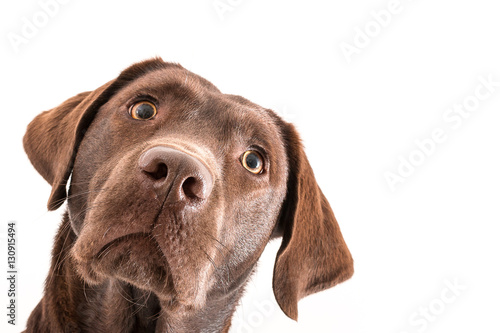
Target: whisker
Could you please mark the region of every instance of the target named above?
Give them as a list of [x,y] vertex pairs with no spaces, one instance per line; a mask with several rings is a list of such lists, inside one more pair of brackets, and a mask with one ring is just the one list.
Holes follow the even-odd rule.
[[[145,294],[141,295],[135,302],[135,305],[137,305],[137,309],[130,315],[133,316],[134,316],[138,314],[141,310],[143,308],[147,307],[147,302],[149,299],[150,294],[151,296],[151,291],[149,291],[147,295]],[[144,302],[140,304],[139,302],[143,299],[144,299]]]
[[[229,284],[229,281],[234,280],[231,271],[226,263],[219,268],[219,270],[224,267],[224,271],[228,274],[227,275],[226,279],[222,278],[220,279],[225,283]],[[231,255],[234,251],[230,249],[215,237],[207,232],[205,234],[208,236],[219,245],[226,251],[226,254]],[[224,253],[216,244],[215,248],[220,252],[218,253],[224,254]]]
[[64,203],[67,200],[73,199],[79,197],[92,193],[104,191],[106,190],[106,188],[102,188],[100,189],[96,189],[92,190],[84,191],[80,193],[72,194],[57,200],[53,203],[56,205]]
[[[227,291],[227,287],[229,280],[227,281],[225,280],[220,271],[221,269],[221,267],[217,266],[215,262],[205,250],[200,247],[200,250],[204,253],[211,264],[214,268],[214,272],[218,277],[221,282],[223,282],[223,285],[222,285],[225,291]],[[226,266],[221,266],[224,267]]]
[[117,290],[119,294],[125,301],[129,303],[128,309],[132,307],[135,303],[133,300],[128,298],[126,294],[127,294],[125,290],[123,290],[123,285],[122,287],[121,282],[118,286]]
[[[205,232],[205,236],[206,235],[211,238],[211,240],[215,241],[218,244],[225,250],[226,250],[228,254],[232,254],[234,252],[230,249],[220,241],[214,236],[207,232]],[[222,252],[216,245],[216,247],[222,254]]]
[[67,258],[63,258],[63,260],[61,260],[61,256],[64,251],[66,247],[66,243],[68,239],[70,233],[63,229],[71,227],[69,222],[62,226],[63,230],[61,231],[66,233],[66,236],[63,242],[61,250],[58,254],[57,258],[55,262],[56,264],[55,269],[50,272],[49,271],[48,284],[49,285],[51,284],[56,273],[61,269],[62,263]]

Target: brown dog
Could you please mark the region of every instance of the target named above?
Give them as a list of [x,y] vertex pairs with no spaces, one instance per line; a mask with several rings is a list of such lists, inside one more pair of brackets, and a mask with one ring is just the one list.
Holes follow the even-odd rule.
[[[296,320],[298,316],[297,303],[302,297],[334,286],[353,275],[353,262],[329,204],[317,184],[295,129],[272,112],[237,96],[223,94],[208,81],[175,64],[153,59],[130,66],[116,78],[94,91],[82,93],[39,115],[29,125],[24,140],[24,147],[34,167],[53,187],[47,207],[52,211],[68,200],[68,207],[55,240],[51,269],[47,278],[44,297],[29,317],[26,332],[227,332],[236,306],[266,244],[274,237],[283,237],[275,263],[273,285],[276,300],[286,315]],[[65,187],[71,175],[68,195]]]

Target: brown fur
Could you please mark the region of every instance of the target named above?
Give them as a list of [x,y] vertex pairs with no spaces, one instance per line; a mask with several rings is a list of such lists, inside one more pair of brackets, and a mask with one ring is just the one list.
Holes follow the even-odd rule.
[[[82,93],[39,115],[29,124],[24,140],[24,147],[34,167],[53,186],[47,207],[53,211],[68,200],[68,207],[55,240],[50,271],[46,281],[44,296],[29,318],[26,332],[227,332],[236,306],[266,244],[274,237],[282,237],[282,244],[275,262],[273,285],[276,300],[286,315],[298,320],[297,302],[304,296],[332,287],[353,275],[353,262],[329,204],[317,184],[295,128],[273,113],[238,96],[223,94],[211,83],[175,64],[153,59],[130,66],[114,80],[91,92]],[[153,180],[141,163],[160,146],[162,157],[169,156],[164,180]],[[153,100],[159,112],[152,120],[132,120],[128,111],[131,104],[144,99]],[[259,150],[264,157],[265,171],[255,176],[241,166],[240,157],[248,149]],[[178,180],[190,176],[194,181],[191,197],[186,180]],[[65,189],[71,175],[69,194]]]

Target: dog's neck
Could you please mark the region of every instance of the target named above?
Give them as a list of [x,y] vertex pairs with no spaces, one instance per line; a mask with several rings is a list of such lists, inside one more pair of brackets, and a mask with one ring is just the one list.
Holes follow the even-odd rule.
[[[26,332],[90,332],[95,333],[104,332],[108,333],[141,332],[167,333],[228,332],[232,315],[242,292],[243,288],[238,288],[232,293],[223,297],[207,297],[207,304],[200,310],[187,312],[174,310],[171,304],[163,304],[156,295],[147,291],[141,290],[125,282],[110,279],[101,285],[91,286],[84,282],[75,272],[74,264],[69,257],[69,252],[76,238],[71,228],[68,217],[66,213],[59,229],[53,251],[53,257],[50,273],[47,279],[44,296],[28,320]],[[58,318],[58,322],[54,322],[54,318]]]

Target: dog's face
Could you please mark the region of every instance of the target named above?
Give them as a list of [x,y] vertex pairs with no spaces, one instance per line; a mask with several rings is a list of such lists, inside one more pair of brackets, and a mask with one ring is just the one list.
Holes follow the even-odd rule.
[[[53,187],[49,208],[57,208],[67,197],[71,227],[77,237],[70,253],[82,278],[88,282],[98,284],[110,278],[125,281],[141,289],[153,292],[166,303],[195,309],[203,307],[207,297],[219,297],[236,290],[246,282],[265,246],[272,237],[284,236],[275,267],[274,288],[277,301],[288,316],[297,318],[297,300],[309,294],[332,286],[352,276],[352,260],[329,205],[315,181],[295,130],[273,113],[237,96],[223,94],[209,82],[179,66],[155,59],[132,66],[115,79],[97,90],[77,95],[57,108],[40,115],[30,124],[25,139],[25,148],[33,164]],[[71,173],[68,197],[64,186]]]
[[285,197],[288,167],[286,154],[279,128],[266,110],[235,97],[224,95],[198,77],[178,66],[145,74],[117,93],[100,107],[81,143],[74,164],[68,203],[73,228],[79,237],[72,251],[84,278],[98,282],[107,277],[119,278],[146,290],[152,290],[161,298],[173,298],[181,304],[201,306],[208,292],[217,293],[226,292],[253,267],[270,237]]

